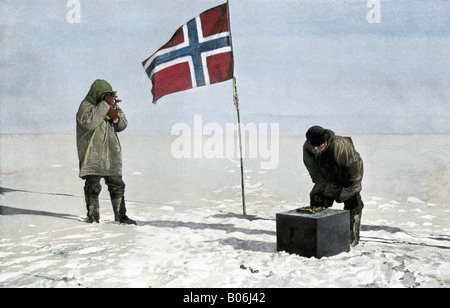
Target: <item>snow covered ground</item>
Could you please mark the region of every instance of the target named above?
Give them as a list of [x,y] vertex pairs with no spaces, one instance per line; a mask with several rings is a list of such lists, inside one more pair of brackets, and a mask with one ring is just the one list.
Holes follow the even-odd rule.
[[[239,165],[237,159],[173,159],[170,149],[175,136],[135,136],[121,134],[124,157],[124,179],[127,185],[126,197],[129,216],[138,222],[138,226],[124,226],[114,222],[106,185],[101,194],[101,220],[99,224],[84,224],[85,211],[82,180],[78,178],[78,162],[74,135],[41,135],[3,136],[0,141],[1,167],[0,190],[0,287],[280,287],[450,287],[450,135],[369,136],[361,135],[351,136],[366,165],[362,196],[365,204],[362,220],[361,243],[349,252],[322,259],[307,258],[276,251],[275,214],[307,205],[311,181],[302,163],[301,150],[304,137],[281,137],[279,167],[272,170],[261,170],[259,159],[245,159],[246,197],[249,216],[242,216]],[[335,204],[334,208],[341,209],[343,205]]]

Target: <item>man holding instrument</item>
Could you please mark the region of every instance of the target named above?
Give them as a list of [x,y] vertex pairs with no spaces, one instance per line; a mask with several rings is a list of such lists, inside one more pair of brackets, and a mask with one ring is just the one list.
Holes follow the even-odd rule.
[[98,79],[93,83],[87,95],[80,105],[76,118],[77,126],[77,144],[80,172],[79,176],[85,180],[84,192],[87,210],[87,223],[99,222],[100,217],[99,196],[101,189],[100,181],[103,177],[109,191],[116,222],[127,224],[137,224],[127,217],[124,196],[125,184],[122,178],[122,152],[117,133],[126,129],[128,123],[124,113],[117,105],[118,100],[111,86],[107,81]]

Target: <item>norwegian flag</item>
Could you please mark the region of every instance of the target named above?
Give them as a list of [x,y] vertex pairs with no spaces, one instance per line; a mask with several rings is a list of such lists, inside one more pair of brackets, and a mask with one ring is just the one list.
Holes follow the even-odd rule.
[[202,13],[179,28],[168,42],[142,63],[148,76],[152,81],[153,87],[152,91],[154,104],[161,98],[168,94],[229,80],[233,77],[234,72],[233,58],[229,25],[229,17],[228,4],[226,3]]

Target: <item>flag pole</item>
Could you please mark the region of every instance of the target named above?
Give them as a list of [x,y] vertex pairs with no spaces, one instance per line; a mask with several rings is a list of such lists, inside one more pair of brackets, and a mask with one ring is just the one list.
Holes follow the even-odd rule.
[[[237,113],[238,127],[239,147],[240,153],[240,158],[241,180],[242,203],[243,211],[243,215],[247,215],[246,205],[245,200],[245,185],[244,174],[243,157],[242,140],[242,136],[240,116],[239,98],[237,89],[237,85],[236,78],[233,72],[233,99],[236,109]],[[228,23],[230,35],[230,44],[233,51],[232,37],[230,20],[229,5],[229,0],[227,0]],[[234,62],[234,55],[233,60]]]
[[238,123],[239,144],[240,150],[240,159],[241,179],[242,197],[243,215],[247,215],[245,200],[245,194],[244,175],[243,156],[241,127],[240,114],[239,100],[238,95],[236,82],[236,78],[234,77],[233,76],[234,90],[234,95],[233,95],[237,113]]

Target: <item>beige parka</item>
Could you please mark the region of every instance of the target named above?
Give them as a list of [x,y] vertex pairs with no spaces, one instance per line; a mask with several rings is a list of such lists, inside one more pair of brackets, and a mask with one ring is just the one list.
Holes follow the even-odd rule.
[[107,116],[110,106],[107,102],[101,99],[103,94],[113,92],[111,85],[107,81],[98,79],[93,83],[86,97],[82,102],[76,116],[76,133],[80,172],[78,176],[83,177],[90,175],[107,176],[122,176],[122,152],[117,133],[122,131],[127,127],[128,122],[123,111],[119,110],[119,122],[114,124],[111,119]]

